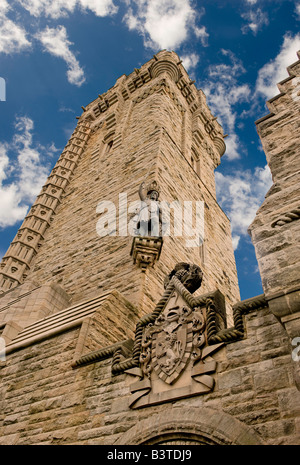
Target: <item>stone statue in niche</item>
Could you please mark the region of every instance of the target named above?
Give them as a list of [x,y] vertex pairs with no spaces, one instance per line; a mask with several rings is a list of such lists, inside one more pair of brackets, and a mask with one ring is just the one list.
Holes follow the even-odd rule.
[[128,227],[129,234],[134,237],[130,254],[132,255],[134,264],[137,264],[145,273],[148,267],[153,267],[155,263],[159,258],[163,242],[163,236],[169,225],[169,221],[163,213],[164,203],[159,201],[159,187],[156,180],[147,185],[144,181],[139,188],[139,194],[140,200],[136,202],[137,206],[131,215]]
[[160,208],[158,199],[159,197],[159,187],[156,181],[153,181],[150,185],[146,186],[145,182],[142,183],[139,188],[139,195],[141,202],[141,204],[137,214],[136,220],[135,235],[151,237],[160,237],[161,235],[162,213]]

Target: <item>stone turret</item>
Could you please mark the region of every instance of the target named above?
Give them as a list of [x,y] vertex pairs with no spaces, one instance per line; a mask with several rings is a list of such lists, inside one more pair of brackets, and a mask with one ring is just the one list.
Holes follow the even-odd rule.
[[[239,298],[238,282],[231,238],[230,222],[216,201],[214,170],[219,164],[225,149],[223,130],[208,108],[203,92],[197,89],[184,68],[176,53],[162,51],[128,76],[122,75],[109,90],[84,107],[76,129],[23,223],[1,263],[0,287],[4,293],[30,281],[40,286],[51,283],[59,284],[75,303],[90,295],[114,289],[118,281],[118,290],[143,312],[150,311],[157,298],[165,276],[177,262],[189,260],[200,265],[204,272],[203,289],[208,292],[217,288],[224,294],[228,311]],[[127,205],[139,199],[138,193],[141,182],[149,183],[156,182],[160,189],[160,200],[168,202],[203,202],[205,238],[201,247],[189,247],[186,243],[187,238],[171,235],[164,238],[163,245],[157,240],[136,239],[134,243],[130,234],[120,233],[120,211],[125,205],[125,223]],[[96,227],[104,216],[98,205],[103,201],[112,202],[116,208],[116,231],[108,236],[102,237]]]
[[286,69],[290,76],[278,84],[280,93],[267,102],[270,113],[256,122],[257,128],[273,178],[273,184],[249,229],[256,253],[262,280],[263,289],[271,311],[276,315],[285,326],[291,337],[300,336],[300,198],[299,194],[300,178],[300,139],[299,135],[300,123],[299,119],[300,109],[300,59]]

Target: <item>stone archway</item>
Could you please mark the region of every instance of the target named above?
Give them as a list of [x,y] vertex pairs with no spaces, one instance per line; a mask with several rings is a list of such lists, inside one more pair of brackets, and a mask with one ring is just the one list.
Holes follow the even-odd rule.
[[199,445],[203,444],[212,445],[263,445],[261,438],[249,427],[233,417],[221,411],[205,407],[174,407],[169,409],[165,409],[160,412],[138,422],[118,439],[115,445],[127,445],[182,444]]

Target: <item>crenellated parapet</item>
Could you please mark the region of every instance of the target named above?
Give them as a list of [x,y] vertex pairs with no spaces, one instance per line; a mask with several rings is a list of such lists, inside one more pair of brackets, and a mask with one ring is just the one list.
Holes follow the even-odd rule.
[[185,156],[190,160],[192,158],[195,168],[201,153],[211,158],[213,167],[216,168],[220,163],[221,156],[225,153],[226,147],[222,128],[207,106],[204,93],[196,88],[195,81],[191,80],[177,54],[173,52],[161,51],[139,69],[135,69],[130,75],[120,77],[112,88],[85,107],[83,107],[83,112],[79,119],[89,121],[92,127],[96,129],[101,128],[106,130],[108,134],[118,128],[118,133],[114,134],[113,139],[117,136],[121,140],[123,131],[119,128],[124,127],[132,110],[132,106],[136,105],[154,95],[164,93],[171,99],[182,115],[182,133],[185,134],[188,126],[193,130],[193,142],[187,147],[184,139],[180,144],[180,148]]
[[300,63],[300,50],[297,53],[299,59],[289,66],[287,68],[288,77],[278,83],[277,86],[280,92],[272,98],[267,101],[266,104],[270,112],[270,113],[256,121],[258,131],[262,131],[265,126],[265,122],[276,115],[283,111],[287,110],[292,99],[295,102],[300,101],[300,81],[299,77]]
[[0,267],[0,292],[6,292],[23,283],[30,268],[31,263],[38,252],[42,244],[46,230],[51,226],[56,210],[69,183],[72,175],[84,150],[91,132],[90,125],[86,120],[78,123],[69,141],[52,171],[36,200],[29,211],[10,246],[3,258]]
[[256,253],[266,299],[271,310],[274,314],[284,325],[291,337],[299,336],[300,306],[300,220],[299,197],[300,172],[299,144],[300,112],[300,59],[287,69],[289,76],[278,84],[280,92],[277,96],[268,101],[267,105],[271,113],[256,122],[257,128],[272,175],[273,184],[249,229]]
[[[124,285],[126,295],[131,302],[140,304],[141,314],[148,311],[154,297],[150,291],[161,278],[164,270],[180,257],[185,257],[187,247],[196,264],[199,260],[206,272],[206,290],[218,287],[224,293],[228,312],[233,302],[240,298],[228,219],[217,203],[214,173],[225,150],[223,130],[208,107],[204,93],[195,86],[175,52],[162,51],[128,75],[121,75],[112,87],[84,106],[75,131],[26,217],[2,262],[0,285],[3,293],[21,284],[25,279],[34,283],[57,282],[76,300],[84,298],[87,282],[89,292],[95,292],[98,288],[109,289],[125,275],[129,278]],[[161,199],[170,203],[171,223],[173,219],[172,202],[179,202],[183,212],[184,202],[203,202],[206,232],[203,244],[190,249],[185,236],[167,237],[161,254],[161,240],[136,240],[131,251],[132,237],[119,235],[120,215],[124,208],[130,208],[137,199],[138,186],[145,180],[149,183],[155,180],[162,186]],[[102,214],[97,209],[101,201],[110,201],[116,209],[116,235],[101,235],[97,229]],[[222,281],[223,269],[229,277],[230,287]],[[126,193],[126,202],[122,203],[120,195]],[[104,262],[111,272],[105,273]],[[78,269],[78,260],[85,272]],[[194,230],[183,234],[194,234]]]

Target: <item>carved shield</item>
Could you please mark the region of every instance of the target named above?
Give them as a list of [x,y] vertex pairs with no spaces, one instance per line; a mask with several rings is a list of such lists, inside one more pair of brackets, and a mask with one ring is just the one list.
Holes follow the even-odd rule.
[[166,383],[171,384],[178,378],[184,369],[190,357],[192,348],[192,325],[190,321],[189,323],[176,323],[163,326],[160,331],[158,331],[153,334],[152,345],[152,364],[153,368],[159,377]]

